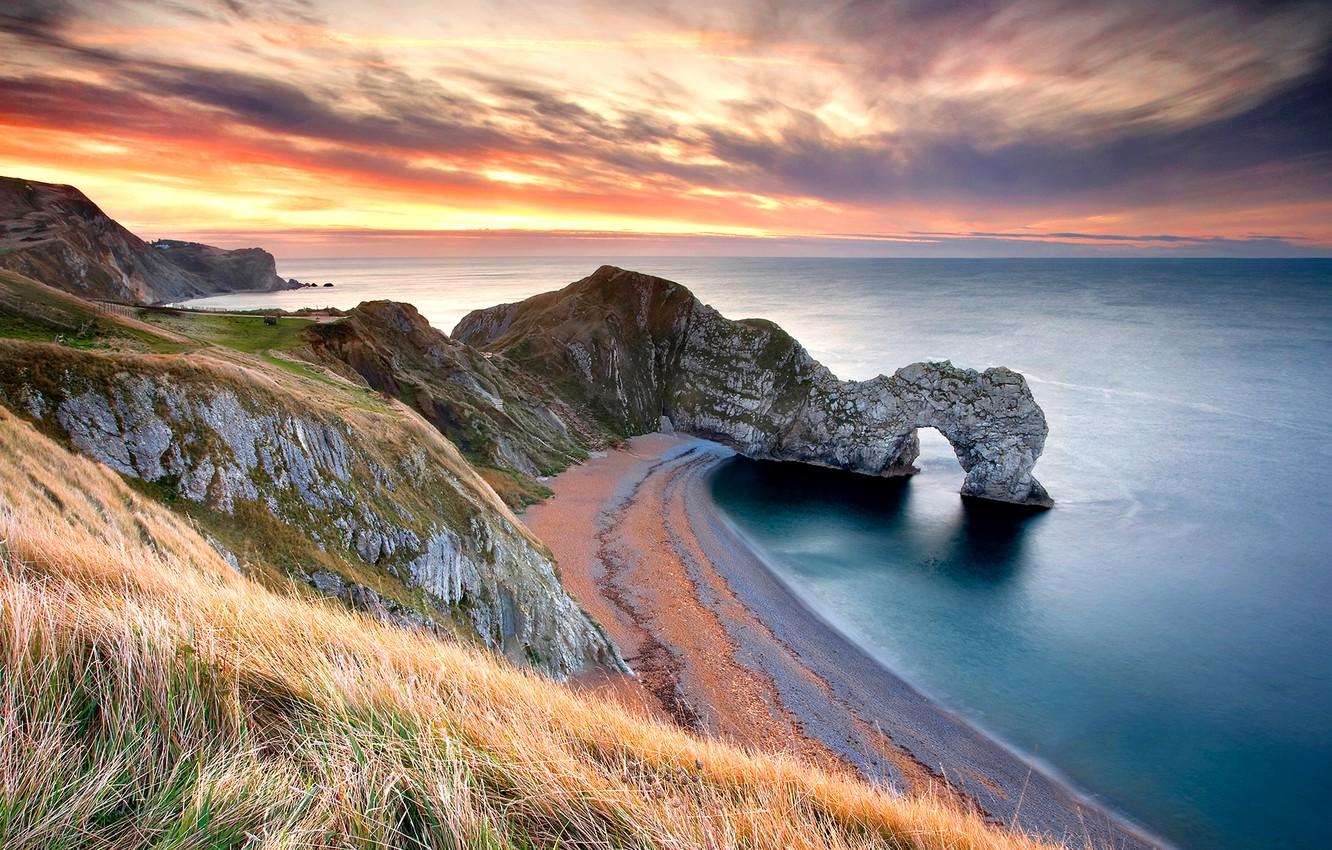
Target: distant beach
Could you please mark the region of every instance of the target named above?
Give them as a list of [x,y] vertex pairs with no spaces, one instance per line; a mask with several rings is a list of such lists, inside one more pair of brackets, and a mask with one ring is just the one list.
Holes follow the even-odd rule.
[[566,588],[608,629],[637,673],[637,678],[592,674],[578,683],[679,723],[750,745],[784,751],[834,770],[852,771],[908,792],[931,791],[954,806],[975,808],[991,820],[1064,840],[1075,846],[1134,848],[1157,846],[1121,819],[1096,806],[916,691],[869,656],[800,601],[718,511],[709,493],[708,477],[732,452],[716,444],[674,434],[641,435],[552,479],[553,497],[527,511],[523,519],[555,552]]

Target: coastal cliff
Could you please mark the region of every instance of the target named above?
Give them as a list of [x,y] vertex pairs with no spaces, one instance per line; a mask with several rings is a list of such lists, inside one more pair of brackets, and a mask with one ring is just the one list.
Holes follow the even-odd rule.
[[515,668],[489,654],[435,639],[420,629],[396,628],[236,573],[191,518],[143,493],[135,481],[70,450],[0,407],[0,715],[6,770],[0,846],[25,850],[63,846],[136,848],[188,841],[190,846],[229,847],[266,842],[415,850],[425,847],[631,847],[646,850],[703,847],[880,850],[908,846],[920,849],[1052,850],[1061,847],[986,823],[977,813],[861,781],[844,772],[703,737]]
[[[276,586],[295,581],[386,620],[485,646],[561,677],[593,665],[626,669],[611,641],[563,590],[550,552],[525,529],[450,442],[416,415],[357,386],[271,355],[265,358],[198,343],[178,332],[157,336],[154,325],[101,314],[88,335],[59,344],[0,339],[0,403],[61,442],[136,482],[143,491],[196,520],[237,569]],[[4,281],[4,313],[60,329],[79,320],[66,314],[84,302],[12,276]],[[267,327],[260,316],[251,318],[255,330]],[[175,327],[188,333],[191,325],[177,318]]]
[[362,303],[339,322],[311,325],[304,336],[315,359],[413,407],[455,444],[500,494],[513,505],[530,504],[546,494],[536,479],[559,471],[587,457],[588,448],[606,444],[608,436],[600,426],[583,418],[532,374],[505,357],[494,357],[453,339],[431,326],[413,305],[384,301]]
[[470,313],[453,331],[454,340],[503,357],[540,378],[574,410],[611,431],[631,435],[655,431],[665,422],[674,429],[721,442],[752,458],[806,462],[877,476],[909,475],[919,451],[918,428],[935,427],[949,440],[966,475],[961,492],[965,496],[1030,506],[1048,507],[1053,501],[1032,474],[1049,428],[1022,375],[1003,367],[977,372],[943,362],[914,364],[867,381],[840,381],[779,326],[763,319],[730,320],[701,302],[681,284],[605,265],[590,276],[558,291]]
[[[9,576],[44,580],[34,568],[128,595],[169,591],[168,616],[204,610],[206,625],[182,631],[183,645],[163,655],[186,663],[222,629],[240,630],[235,646],[267,674],[271,654],[255,645],[254,618],[284,612],[263,639],[282,650],[309,624],[335,623],[307,645],[333,658],[316,688],[284,689],[271,706],[293,705],[332,681],[358,688],[391,645],[410,644],[411,652],[390,662],[410,688],[439,669],[441,646],[482,666],[449,701],[470,736],[476,711],[499,710],[498,729],[518,750],[483,764],[504,769],[530,761],[533,726],[514,737],[511,712],[529,697],[499,680],[492,653],[561,678],[602,668],[583,682],[629,669],[611,635],[566,589],[551,551],[509,509],[547,496],[546,477],[636,433],[674,428],[718,440],[753,455],[887,475],[906,473],[917,453],[913,429],[932,425],[951,435],[963,464],[986,473],[976,495],[1018,498],[1010,468],[1035,463],[1045,424],[1020,377],[1006,370],[968,371],[924,363],[866,382],[840,382],[775,325],[757,319],[732,323],[669,281],[608,267],[560,292],[474,314],[451,337],[435,329],[410,305],[370,301],[343,315],[246,315],[100,305],[5,270],[0,272],[0,434],[28,470],[7,480],[0,518],[14,529],[0,549]],[[665,726],[640,733],[616,720],[610,736],[580,739],[561,769],[585,770],[588,753],[642,738],[657,759]],[[863,765],[797,730],[774,744],[802,741],[802,753],[851,784]],[[904,788],[929,789],[934,779],[907,751],[885,745],[880,755]],[[664,644],[633,648],[644,682],[670,677],[672,651]],[[972,796],[928,802],[928,823],[966,811],[959,837],[979,828]],[[42,510],[74,529],[30,545]],[[582,541],[606,557],[627,556],[613,537],[599,532]],[[773,696],[742,677],[727,685],[744,703]],[[347,620],[321,597],[331,597],[382,622]],[[565,741],[568,717],[542,714],[542,728]],[[77,554],[53,560],[53,540],[78,537]],[[691,636],[724,640],[697,618],[684,625]],[[154,251],[208,258],[209,250],[174,244]],[[70,480],[32,472],[42,465],[77,472]],[[292,652],[292,670],[306,670],[305,643]],[[682,760],[684,771],[705,771],[706,758]],[[624,759],[606,749],[618,784]],[[647,569],[670,570],[659,549]],[[200,567],[197,575],[180,565],[181,552]],[[104,554],[139,551],[123,564]],[[776,834],[762,846],[789,846]],[[430,658],[419,671],[409,659]]]
[[[948,363],[917,363],[867,381],[840,381],[782,329],[764,319],[727,320],[678,283],[605,265],[592,275],[555,292],[470,313],[449,337],[433,328],[409,305],[368,301],[338,323],[314,327],[305,335],[313,357],[324,366],[406,402],[454,442],[510,506],[528,505],[546,495],[541,479],[617,440],[667,427],[723,442],[749,457],[812,463],[878,476],[911,474],[919,451],[918,428],[935,427],[949,440],[964,471],[963,496],[1045,508],[1053,502],[1032,473],[1047,434],[1046,422],[1022,375],[1001,367],[978,372]],[[0,266],[86,298],[149,304],[237,290],[274,290],[300,285],[277,277],[273,256],[257,248],[232,251],[168,239],[148,245],[114,221],[74,187],[0,178]]]
[[171,241],[148,244],[108,216],[82,192],[71,186],[0,177],[0,266],[86,298],[148,304],[192,298],[229,291],[269,291],[300,286],[278,278],[272,254],[257,248],[233,251],[192,243]]
[[224,249],[200,243],[168,239],[161,239],[150,243],[150,248],[175,265],[195,275],[206,282],[214,292],[253,291],[273,291],[298,288],[277,275],[275,256],[260,248]]

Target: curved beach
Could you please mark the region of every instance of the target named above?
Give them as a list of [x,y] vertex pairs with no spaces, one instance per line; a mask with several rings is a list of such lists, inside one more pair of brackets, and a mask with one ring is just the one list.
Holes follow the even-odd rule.
[[907,792],[931,792],[959,807],[974,808],[990,819],[1082,847],[1142,848],[1162,845],[924,696],[811,610],[779,579],[713,504],[708,485],[711,472],[733,452],[715,443],[671,434],[650,434],[572,468],[549,482],[555,495],[526,512],[524,520],[555,553],[568,591],[607,628],[637,673],[637,678],[596,674],[579,683],[690,727],[766,749],[787,751],[831,769],[849,771]]

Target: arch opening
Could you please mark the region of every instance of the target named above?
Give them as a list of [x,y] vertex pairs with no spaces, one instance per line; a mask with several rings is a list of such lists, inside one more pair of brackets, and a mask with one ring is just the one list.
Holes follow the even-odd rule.
[[917,455],[914,464],[918,470],[917,475],[929,475],[933,480],[955,482],[955,486],[960,487],[965,479],[966,471],[962,466],[956,450],[952,442],[938,429],[932,426],[924,426],[915,430],[913,435],[916,441]]

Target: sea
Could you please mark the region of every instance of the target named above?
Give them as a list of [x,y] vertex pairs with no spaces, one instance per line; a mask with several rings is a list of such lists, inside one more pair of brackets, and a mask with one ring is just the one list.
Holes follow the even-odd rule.
[[1183,848],[1332,847],[1326,804],[1332,799],[1332,260],[1109,259],[985,260],[728,258],[283,260],[281,274],[336,286],[272,294],[230,294],[193,303],[216,308],[351,306],[370,298],[409,301],[446,333],[467,311],[560,287],[609,262],[679,281],[730,318],[763,317],[780,323],[841,378],[865,379],[915,361],[946,359],[965,367],[1008,366],[1024,373],[1049,422],[1049,438],[1035,472],[1057,505],[1034,515],[992,510],[958,498],[963,473],[943,436],[923,431],[919,474],[908,481],[841,487],[836,477],[804,475],[797,467],[735,459],[720,467],[711,484],[718,504],[789,585],[823,616],[913,685],[1104,803]]

